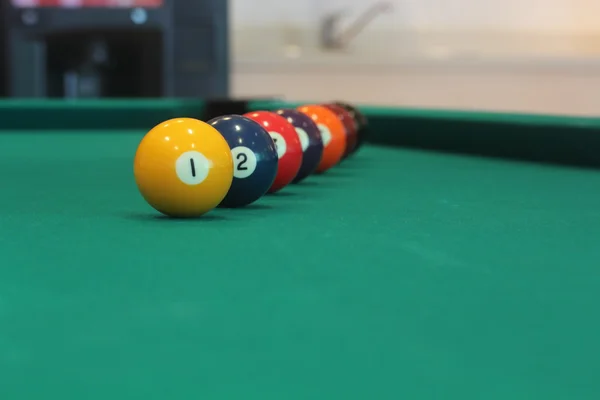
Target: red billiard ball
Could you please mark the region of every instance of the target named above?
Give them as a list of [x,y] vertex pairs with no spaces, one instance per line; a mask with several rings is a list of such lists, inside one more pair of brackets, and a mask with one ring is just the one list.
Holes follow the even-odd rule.
[[367,119],[356,106],[354,106],[346,102],[337,101],[332,104],[340,106],[348,111],[353,118],[357,129],[357,141],[355,146],[351,151],[352,153],[357,152],[367,139],[369,132],[369,124]]
[[292,182],[297,175],[302,164],[303,156],[302,145],[294,127],[283,117],[272,112],[264,111],[256,111],[244,114],[244,116],[257,122],[265,128],[270,135],[274,142],[277,150],[278,158],[278,171],[274,182],[268,193],[274,193],[280,190]]

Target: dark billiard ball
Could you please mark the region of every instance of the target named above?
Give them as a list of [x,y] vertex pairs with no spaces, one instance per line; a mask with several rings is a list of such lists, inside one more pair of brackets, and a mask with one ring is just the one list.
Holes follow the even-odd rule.
[[357,143],[352,152],[356,152],[364,143],[368,137],[369,130],[369,126],[367,118],[362,114],[358,108],[346,102],[337,101],[333,103],[338,105],[349,111],[353,117],[356,123],[357,129]]
[[273,184],[278,170],[278,156],[276,147],[268,132],[258,123],[248,118],[238,115],[228,115],[211,119],[208,123],[224,137],[230,148],[233,161],[233,181],[227,194],[221,203],[219,207],[241,207],[251,204],[263,196]]
[[319,128],[309,116],[294,109],[281,109],[276,111],[277,114],[285,118],[295,129],[298,135],[303,151],[303,159],[300,169],[293,182],[298,183],[315,172],[322,158],[324,147],[323,142]]
[[347,136],[346,147],[343,154],[342,159],[344,159],[350,155],[354,149],[357,143],[357,138],[358,132],[357,125],[352,114],[346,109],[336,104],[324,104],[325,107],[333,111],[338,117],[344,126]]
[[277,175],[273,184],[269,190],[269,193],[274,193],[280,190],[292,182],[296,176],[301,166],[303,157],[301,144],[295,129],[285,118],[270,111],[256,111],[245,114],[245,116],[259,123],[270,135],[276,146],[279,160]]

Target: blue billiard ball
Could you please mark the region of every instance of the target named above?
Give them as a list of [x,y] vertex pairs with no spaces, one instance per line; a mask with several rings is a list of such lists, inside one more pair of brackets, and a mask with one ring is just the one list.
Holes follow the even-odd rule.
[[315,122],[307,115],[295,109],[281,109],[276,111],[277,114],[283,116],[289,123],[293,125],[300,139],[303,151],[303,161],[300,169],[293,182],[298,183],[310,175],[315,172],[321,160],[324,150],[324,146],[320,131]]
[[259,124],[248,118],[238,115],[228,115],[211,119],[208,123],[220,132],[230,146],[234,164],[234,178],[228,193],[219,207],[241,207],[251,204],[263,196],[273,184],[278,170],[278,154],[274,141],[266,130]]

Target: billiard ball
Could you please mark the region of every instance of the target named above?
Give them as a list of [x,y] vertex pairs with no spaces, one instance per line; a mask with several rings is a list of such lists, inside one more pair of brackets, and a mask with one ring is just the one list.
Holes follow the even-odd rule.
[[357,126],[355,121],[352,115],[344,108],[336,104],[322,104],[327,108],[334,112],[340,120],[344,126],[346,134],[346,146],[342,158],[342,160],[349,156],[356,145],[357,141]]
[[266,111],[254,111],[243,115],[259,123],[269,133],[275,144],[278,155],[278,171],[275,179],[268,193],[275,193],[291,183],[296,176],[301,166],[303,157],[301,144],[297,134],[293,126],[283,117],[272,112]]
[[295,129],[299,137],[303,152],[303,158],[301,167],[293,182],[297,183],[314,173],[319,164],[323,154],[323,142],[321,136],[320,130],[311,118],[305,114],[295,109],[281,109],[276,111],[277,114],[285,118]]
[[176,118],[162,122],[149,131],[142,139],[136,151],[134,159],[134,175],[137,186],[142,196],[154,209],[168,216],[177,217],[196,217],[204,214],[218,206],[227,194],[233,180],[233,160],[229,146],[224,138],[215,128],[204,122],[190,118]]
[[339,163],[345,150],[346,144],[346,133],[343,125],[334,112],[321,105],[305,105],[298,107],[298,110],[307,115],[314,121],[320,130],[324,145],[323,155],[316,171],[319,173],[323,173]]
[[361,112],[358,108],[348,103],[340,101],[337,101],[333,103],[342,107],[347,110],[351,114],[355,121],[357,129],[357,142],[352,151],[353,153],[357,151],[364,143],[368,139],[369,126],[367,118]]
[[219,206],[224,207],[241,207],[251,204],[263,196],[273,184],[278,170],[278,156],[276,147],[268,132],[259,123],[240,115],[228,115],[211,119],[208,123],[222,134],[230,146],[234,165],[233,180],[230,190]]

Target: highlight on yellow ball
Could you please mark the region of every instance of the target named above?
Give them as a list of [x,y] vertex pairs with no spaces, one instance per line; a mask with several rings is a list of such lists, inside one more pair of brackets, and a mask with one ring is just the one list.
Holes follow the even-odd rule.
[[221,134],[214,128],[205,122],[191,118],[174,118],[158,124],[145,135],[138,146],[134,160],[134,176],[139,191],[148,204],[161,213],[173,217],[198,217],[217,207],[229,192],[233,179],[233,161],[229,145]]

